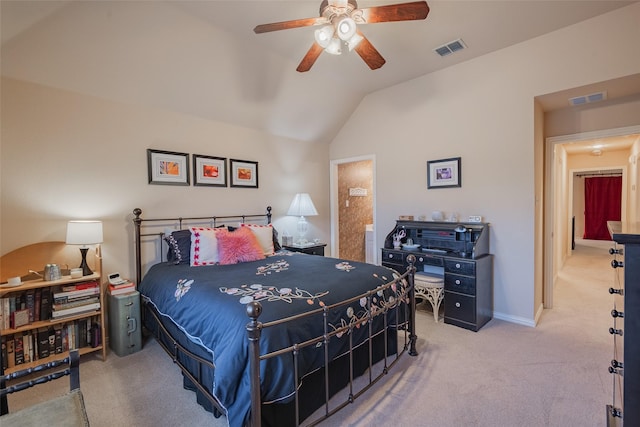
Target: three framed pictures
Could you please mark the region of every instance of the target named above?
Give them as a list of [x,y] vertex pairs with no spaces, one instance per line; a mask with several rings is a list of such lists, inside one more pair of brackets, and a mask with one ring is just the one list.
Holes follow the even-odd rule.
[[[230,187],[258,188],[258,162],[254,161],[229,159],[229,168],[227,168],[227,158],[195,154],[192,156],[193,186],[228,187],[227,176],[229,176]],[[188,159],[190,154],[163,150],[147,149],[148,177],[149,184],[172,185],[190,185],[190,167]]]

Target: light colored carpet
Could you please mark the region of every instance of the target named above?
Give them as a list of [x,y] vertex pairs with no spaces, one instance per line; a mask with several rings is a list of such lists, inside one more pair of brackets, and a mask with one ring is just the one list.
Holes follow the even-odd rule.
[[[613,351],[613,341],[608,332],[612,299],[607,290],[613,284],[614,274],[607,251],[609,243],[578,240],[576,249],[560,273],[554,296],[555,308],[545,311],[538,326],[531,328],[494,319],[477,333],[442,323],[434,323],[432,314],[421,308],[417,313],[419,357],[405,355],[399,366],[359,400],[321,425],[327,426],[411,425],[420,426],[524,426],[601,426],[605,424],[605,407],[612,399],[612,379],[607,370]],[[147,341],[140,352],[122,358],[110,353],[106,363],[91,354],[81,360],[81,386],[92,427],[123,426],[157,427],[170,426],[226,426],[225,417],[216,419],[197,404],[193,393],[182,389],[182,379],[178,369],[155,341]],[[59,381],[10,397],[10,408],[17,409],[59,392],[61,388]]]

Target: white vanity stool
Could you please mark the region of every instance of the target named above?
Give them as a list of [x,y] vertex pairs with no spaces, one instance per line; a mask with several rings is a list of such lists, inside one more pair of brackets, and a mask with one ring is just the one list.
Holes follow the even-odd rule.
[[444,298],[444,278],[439,276],[430,275],[419,272],[417,272],[414,277],[415,289],[415,296],[424,298],[431,304],[433,311],[434,319],[436,323],[438,322],[440,305]]

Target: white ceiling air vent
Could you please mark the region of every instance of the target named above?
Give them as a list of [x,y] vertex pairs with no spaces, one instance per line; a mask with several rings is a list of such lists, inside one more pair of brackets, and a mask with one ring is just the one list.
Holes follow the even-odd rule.
[[607,91],[603,91],[587,95],[570,98],[569,102],[571,106],[577,106],[586,104],[596,102],[602,101],[607,99]]
[[467,48],[462,39],[458,39],[441,46],[434,49],[435,52],[442,57],[446,56],[457,51]]

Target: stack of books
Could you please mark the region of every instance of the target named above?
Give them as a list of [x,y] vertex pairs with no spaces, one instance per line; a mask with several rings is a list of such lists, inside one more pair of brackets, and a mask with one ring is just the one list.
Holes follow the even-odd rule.
[[62,286],[59,292],[54,292],[53,297],[53,302],[51,314],[52,319],[58,319],[64,317],[75,315],[100,309],[100,284],[96,281],[95,281]]
[[110,295],[119,295],[134,292],[136,288],[134,283],[126,279],[121,279],[118,284],[114,284],[110,283],[108,291]]

